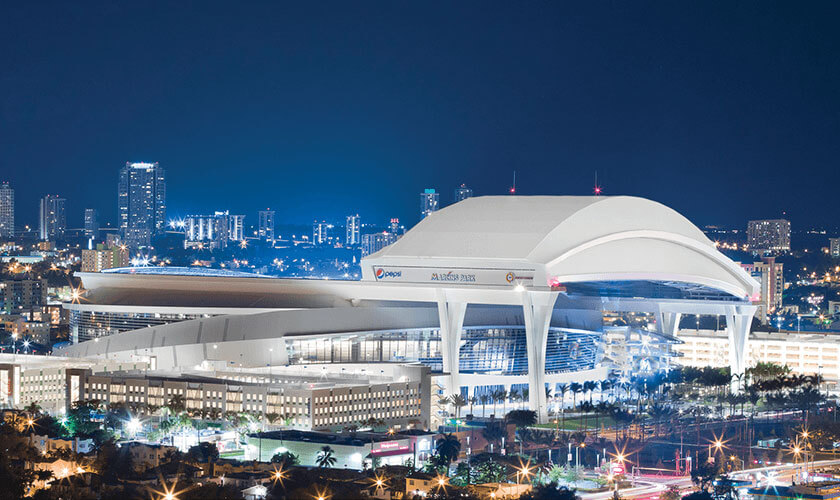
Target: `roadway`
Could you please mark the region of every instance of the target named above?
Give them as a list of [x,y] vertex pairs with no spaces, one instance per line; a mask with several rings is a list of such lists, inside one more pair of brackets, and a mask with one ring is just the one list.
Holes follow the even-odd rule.
[[[620,496],[625,499],[640,499],[651,500],[655,499],[670,486],[677,485],[681,490],[694,487],[690,476],[663,476],[645,475],[636,477],[632,487],[619,490]],[[753,468],[729,474],[733,479],[750,480],[757,484],[769,481],[773,484],[790,484],[794,475],[803,469],[804,465],[800,463]],[[582,500],[607,500],[613,497],[613,490],[595,493],[578,493]],[[810,470],[827,466],[840,466],[840,459],[809,462],[808,466]]]

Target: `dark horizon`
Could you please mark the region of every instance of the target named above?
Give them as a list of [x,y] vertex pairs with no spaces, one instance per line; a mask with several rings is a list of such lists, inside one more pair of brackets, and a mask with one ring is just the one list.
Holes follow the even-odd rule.
[[278,224],[302,224],[359,213],[365,223],[383,223],[394,215],[410,227],[419,219],[419,193],[428,186],[439,190],[443,207],[452,201],[454,188],[465,182],[477,195],[506,194],[516,169],[518,194],[592,194],[596,170],[605,195],[624,194],[647,197],[672,207],[697,224],[745,227],[747,219],[788,217],[797,231],[812,226],[837,230],[837,203],[820,191],[840,181],[837,159],[840,152],[840,67],[836,4],[747,3],[588,5],[472,3],[407,5],[322,3],[316,6],[201,4],[46,3],[5,6],[0,36],[0,178],[15,188],[17,225],[36,223],[38,199],[50,192],[67,198],[68,226],[79,227],[84,208],[98,208],[103,222],[115,222],[118,171],[128,161],[158,162],[167,170],[168,217],[229,209],[254,224],[259,208],[276,209]]

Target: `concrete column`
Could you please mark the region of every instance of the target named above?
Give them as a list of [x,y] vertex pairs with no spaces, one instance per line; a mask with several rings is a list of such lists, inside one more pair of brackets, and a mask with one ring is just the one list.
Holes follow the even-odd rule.
[[441,290],[438,294],[438,310],[441,339],[441,347],[443,363],[443,372],[448,374],[445,391],[447,396],[460,392],[459,360],[459,350],[461,342],[461,337],[467,302],[455,302],[447,300],[445,291]]
[[527,291],[522,293],[524,319],[526,331],[526,340],[528,360],[529,408],[536,413],[539,424],[546,422],[548,416],[547,399],[545,393],[545,366],[547,335],[550,325],[551,318],[558,292],[547,292]]
[[675,337],[678,331],[682,313],[666,312],[660,311],[657,316],[657,325],[659,333],[661,333]]
[[729,353],[731,372],[733,376],[731,387],[734,392],[739,392],[743,389],[744,379],[739,380],[736,376],[744,377],[746,367],[746,357],[748,350],[748,343],[751,324],[756,310],[756,306],[748,305],[750,306],[726,306],[726,329],[729,340]]

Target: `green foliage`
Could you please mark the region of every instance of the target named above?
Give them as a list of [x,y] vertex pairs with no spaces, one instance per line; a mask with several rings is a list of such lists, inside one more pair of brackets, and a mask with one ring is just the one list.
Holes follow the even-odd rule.
[[451,433],[449,433],[438,439],[436,443],[436,454],[448,466],[453,461],[457,459],[460,453],[461,448],[461,444],[458,438]]
[[196,462],[207,463],[212,463],[217,461],[219,457],[219,451],[214,443],[202,442],[188,449],[187,455],[190,459]]
[[665,491],[660,494],[660,500],[681,500],[682,496],[679,487],[675,485],[670,485]]
[[509,422],[514,424],[517,428],[521,428],[534,425],[537,420],[535,411],[530,410],[513,410],[507,414],[506,419]]
[[74,436],[82,436],[91,434],[96,430],[100,428],[100,424],[94,419],[99,413],[101,409],[101,403],[97,400],[80,400],[73,403],[67,415],[67,428],[70,434]]
[[328,468],[334,466],[337,460],[334,456],[334,450],[330,446],[326,445],[321,448],[316,457],[316,463],[319,467],[324,468]]
[[558,487],[553,484],[546,485],[538,485],[533,487],[531,491],[525,493],[518,498],[521,500],[579,500],[575,490],[562,487]]
[[289,451],[285,451],[287,452],[277,453],[271,457],[271,462],[273,463],[280,464],[283,469],[286,469],[292,466],[298,465],[300,461],[298,456]]

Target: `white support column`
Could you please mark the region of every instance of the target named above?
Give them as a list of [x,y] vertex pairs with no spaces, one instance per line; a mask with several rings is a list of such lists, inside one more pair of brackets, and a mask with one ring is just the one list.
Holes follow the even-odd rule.
[[547,334],[550,326],[551,318],[558,292],[545,292],[527,291],[522,293],[524,319],[526,331],[526,341],[528,360],[529,408],[537,414],[538,422],[543,423],[547,420],[547,400],[545,392],[545,369]]
[[670,336],[675,337],[679,329],[679,326],[682,314],[680,313],[659,311],[657,318],[657,325],[659,333],[662,333]]
[[447,300],[445,290],[438,290],[438,310],[441,339],[441,346],[443,365],[443,372],[449,374],[446,384],[446,396],[454,394],[460,394],[459,353],[463,325],[467,304],[463,302],[456,302]]
[[726,306],[726,329],[729,340],[729,353],[731,372],[733,376],[731,387],[734,392],[739,392],[742,390],[744,381],[737,378],[736,376],[744,377],[746,367],[746,357],[748,350],[748,343],[750,330],[755,312],[758,307],[750,305],[746,306]]

